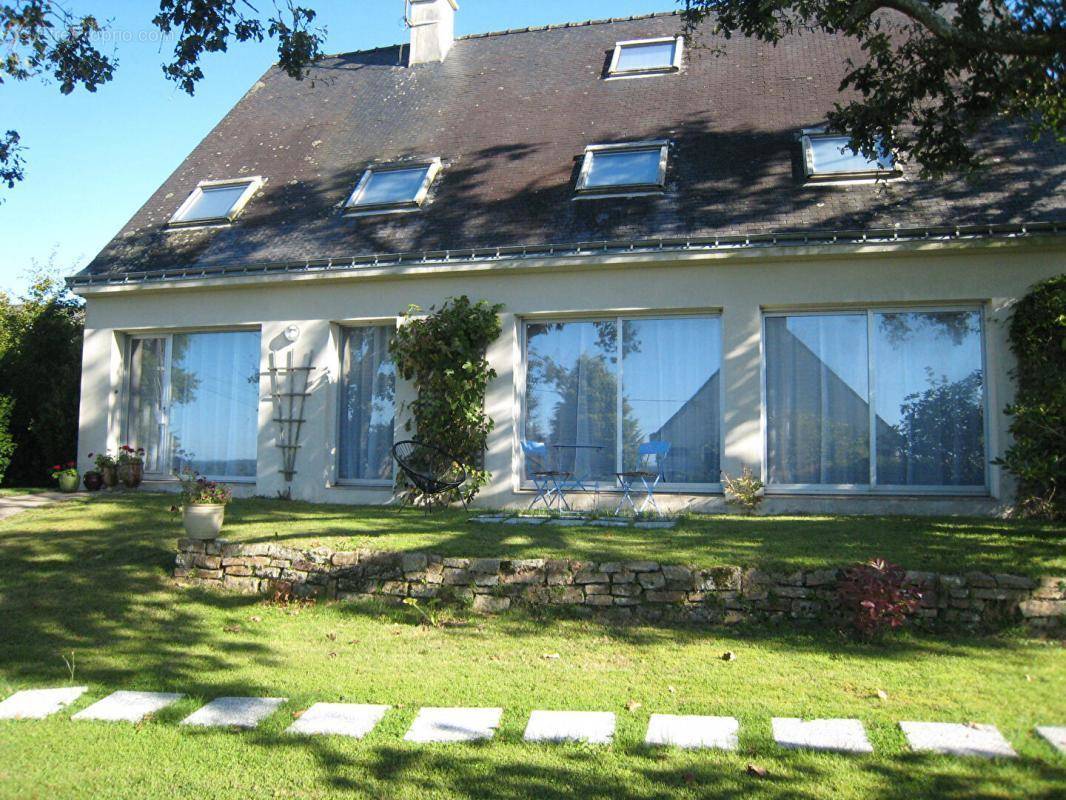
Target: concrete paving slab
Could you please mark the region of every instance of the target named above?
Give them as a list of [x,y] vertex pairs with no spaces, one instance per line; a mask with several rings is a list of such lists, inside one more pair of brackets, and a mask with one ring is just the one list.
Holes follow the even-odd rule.
[[674,520],[643,520],[634,522],[634,527],[642,529],[670,529],[675,527],[678,521]]
[[610,712],[544,711],[537,710],[532,712],[524,734],[524,739],[528,741],[542,741],[551,742],[578,741],[596,744],[610,744],[615,728],[615,715]]
[[192,714],[181,722],[182,725],[205,727],[230,727],[253,728],[277,710],[287,700],[283,698],[231,697],[221,697],[215,699]]
[[24,690],[15,693],[0,703],[0,719],[41,719],[57,712],[74,702],[86,691],[87,687],[76,687]]
[[738,746],[739,721],[731,717],[687,715],[683,716],[659,714],[653,714],[650,719],[645,741],[649,745],[668,745],[691,749],[710,748],[729,750],[736,750]]
[[904,721],[899,724],[911,748],[916,751],[933,752],[958,756],[973,756],[989,758],[1003,757],[1008,758],[1017,757],[1017,754],[995,726],[975,723],[967,724]]
[[628,527],[630,524],[630,520],[623,518],[597,518],[586,523],[592,526],[615,527]]
[[425,707],[420,710],[413,724],[404,737],[405,741],[422,743],[445,742],[465,742],[491,739],[499,726],[502,713],[502,708],[447,708]]
[[391,707],[387,705],[374,705],[327,703],[317,703],[308,708],[285,733],[304,735],[339,735],[358,739],[368,734],[377,724]]
[[170,705],[184,697],[183,693],[166,693],[131,691],[116,691],[85,709],[73,715],[72,720],[121,721],[135,723],[152,714]]
[[1066,726],[1061,727],[1049,726],[1040,726],[1036,728],[1036,732],[1060,752],[1066,754]]
[[540,525],[546,523],[549,518],[532,516],[527,517],[521,516],[517,516],[506,520],[503,524],[514,525]]
[[825,719],[805,720],[797,718],[772,718],[773,737],[779,746],[790,749],[808,749],[826,751],[853,753],[871,753],[873,749],[866,736],[862,723],[855,719]]

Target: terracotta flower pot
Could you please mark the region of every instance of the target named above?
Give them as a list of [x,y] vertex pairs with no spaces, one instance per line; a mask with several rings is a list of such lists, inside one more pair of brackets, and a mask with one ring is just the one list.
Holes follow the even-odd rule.
[[104,486],[110,489],[116,487],[119,481],[116,467],[112,466],[108,467],[104,467],[100,472],[101,473]]
[[143,465],[135,462],[132,462],[118,465],[118,478],[126,488],[135,489],[141,484],[143,476]]
[[223,525],[224,519],[225,506],[217,504],[192,504],[182,507],[182,520],[187,537],[191,539],[210,540],[218,538]]
[[80,481],[80,477],[77,473],[71,474],[63,473],[58,478],[58,482],[60,491],[66,493],[72,493],[77,491]]
[[104,477],[100,472],[94,471],[87,471],[82,478],[86,489],[90,492],[96,492],[100,490],[104,483]]

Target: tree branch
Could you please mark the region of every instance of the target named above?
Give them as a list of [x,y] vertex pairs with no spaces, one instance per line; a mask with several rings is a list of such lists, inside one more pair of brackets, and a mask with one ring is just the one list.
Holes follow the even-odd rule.
[[938,38],[949,44],[977,50],[990,50],[1006,55],[1029,56],[1051,56],[1066,52],[1066,30],[1056,28],[1043,32],[1014,32],[992,29],[985,29],[979,32],[972,32],[957,27],[928,5],[920,0],[860,0],[849,13],[844,24],[853,29],[862,20],[870,17],[877,10],[885,8],[896,10],[922,25]]

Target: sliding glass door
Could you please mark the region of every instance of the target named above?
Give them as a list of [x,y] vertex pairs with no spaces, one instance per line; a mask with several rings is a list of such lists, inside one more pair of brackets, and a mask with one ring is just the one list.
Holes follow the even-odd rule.
[[126,441],[132,446],[145,448],[145,473],[165,478],[189,470],[217,479],[255,479],[259,400],[260,336],[258,331],[194,333],[133,337],[129,353],[128,406]]
[[[721,335],[719,318],[712,316],[679,316],[658,318],[620,317],[587,320],[531,321],[525,325],[525,366],[524,441],[545,444],[554,466],[583,479],[613,483],[617,472],[638,468],[640,444],[654,440],[670,442],[670,451],[664,463],[665,482],[680,487],[703,487],[720,483],[720,396]],[[524,478],[537,466],[526,461]]]
[[986,485],[985,399],[981,312],[977,308],[935,310],[776,314],[765,318],[765,387],[767,483],[781,486],[944,491],[982,491]]

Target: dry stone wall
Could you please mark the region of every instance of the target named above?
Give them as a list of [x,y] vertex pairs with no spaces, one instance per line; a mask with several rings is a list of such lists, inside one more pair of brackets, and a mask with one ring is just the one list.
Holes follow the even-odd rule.
[[[478,612],[496,613],[520,604],[570,606],[623,619],[686,619],[699,622],[731,624],[744,621],[831,620],[838,619],[837,584],[843,572],[839,568],[778,573],[729,566],[706,568],[661,564],[653,561],[597,562],[562,559],[455,558],[416,552],[301,550],[270,543],[184,540],[179,540],[174,578],[245,593],[290,592],[296,596],[343,600],[374,598],[439,600],[470,604]],[[1066,576],[1035,579],[1009,574],[907,572],[907,582],[923,592],[917,618],[929,626],[968,627],[996,627],[1021,621],[1034,629],[1066,630]]]

